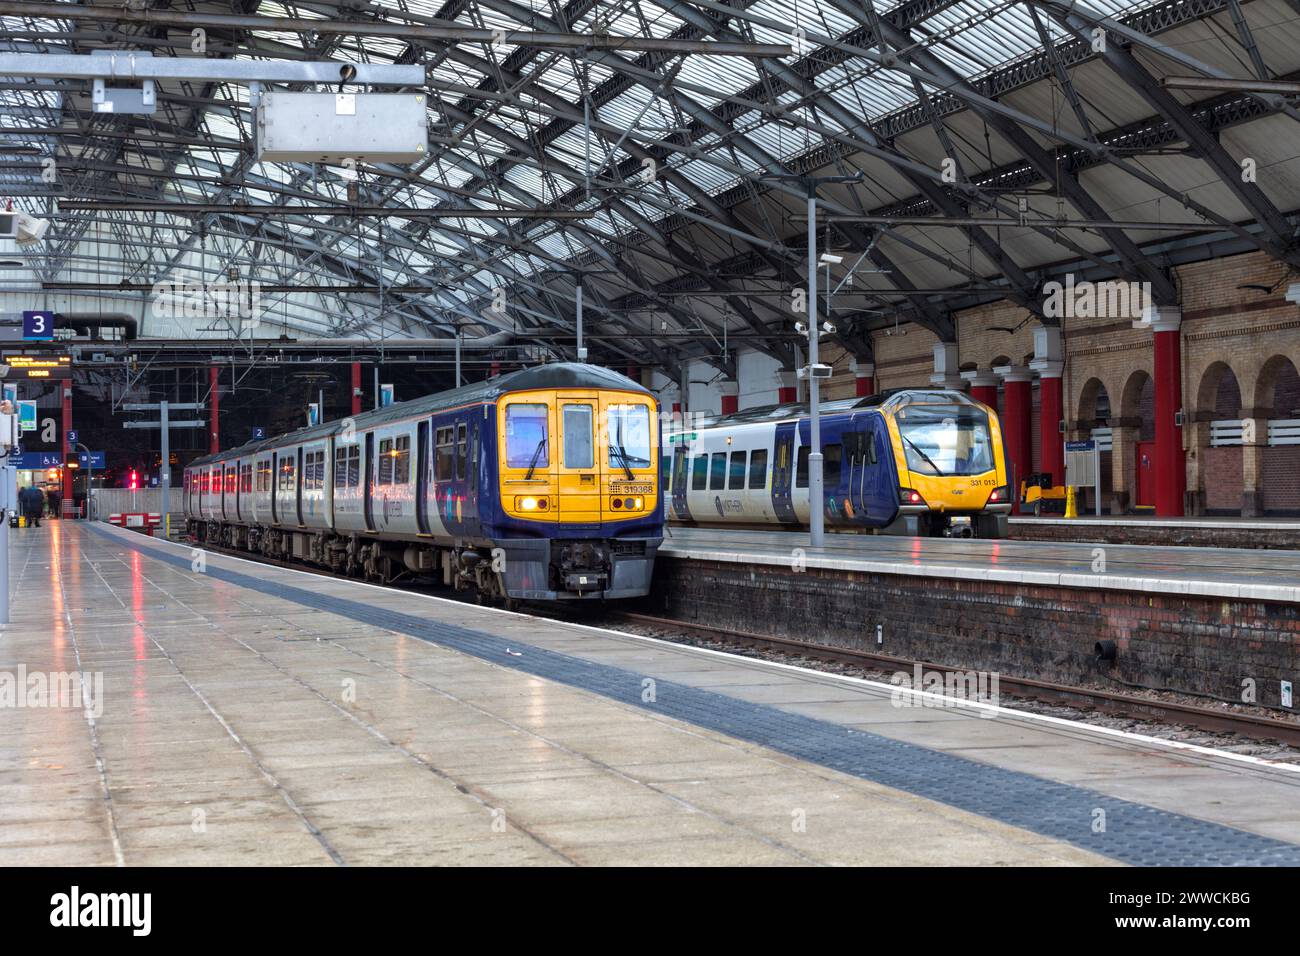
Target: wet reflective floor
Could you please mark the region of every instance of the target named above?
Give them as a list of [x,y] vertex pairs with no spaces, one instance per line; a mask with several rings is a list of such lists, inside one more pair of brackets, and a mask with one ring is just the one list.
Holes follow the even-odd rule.
[[[1293,779],[1284,772],[1012,719],[983,719],[952,709],[899,708],[887,689],[802,671],[210,555],[122,531],[94,531],[72,522],[48,522],[44,528],[13,531],[13,623],[0,631],[0,864],[982,864],[1103,865],[1126,859],[1118,835],[1089,844],[1095,822],[1076,800],[1058,839],[1059,820],[1013,822],[996,799],[987,812],[964,809],[923,770],[933,760],[997,795],[1029,781],[1053,800],[1063,793],[1093,800],[1139,801],[1171,827],[1211,820],[1214,840],[1238,841],[1232,853],[1274,852],[1300,840]],[[795,751],[848,728],[861,745],[835,770],[816,747],[802,760]],[[608,689],[610,676],[630,675],[639,694],[621,700]],[[20,700],[3,698],[5,673],[24,688]],[[881,782],[884,764],[919,771]],[[750,725],[770,727],[768,745],[756,743]],[[71,674],[85,675],[83,694],[67,686]]]

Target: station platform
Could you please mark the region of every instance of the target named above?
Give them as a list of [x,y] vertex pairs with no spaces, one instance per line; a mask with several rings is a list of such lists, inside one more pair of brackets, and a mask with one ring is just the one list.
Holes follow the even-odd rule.
[[1042,541],[1068,541],[1139,545],[1247,549],[1270,549],[1293,550],[1300,546],[1300,519],[1283,517],[1260,517],[1248,518],[1219,516],[1159,517],[1149,514],[1125,515],[1103,515],[1085,514],[1069,520],[1061,516],[1014,516],[1009,519],[1009,538],[1017,540]]
[[807,532],[757,531],[671,527],[658,554],[671,558],[786,567],[791,566],[953,580],[973,580],[1008,584],[1152,593],[1288,603],[1300,603],[1300,550],[1253,550],[1214,548],[1165,548],[1157,546],[1107,545],[1099,551],[1093,543],[905,537],[827,533],[824,549],[811,550]]
[[0,864],[809,864],[1300,865],[1299,773],[1294,767],[1016,712],[988,703],[954,704],[911,690],[211,554],[125,530],[72,521],[12,534],[14,621],[0,631],[0,675],[82,673],[98,689],[92,706],[0,706]]

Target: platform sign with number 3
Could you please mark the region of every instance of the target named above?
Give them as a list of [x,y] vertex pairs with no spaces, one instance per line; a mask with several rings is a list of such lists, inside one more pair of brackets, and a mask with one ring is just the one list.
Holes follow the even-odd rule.
[[23,340],[52,340],[54,328],[54,313],[47,311],[23,311]]

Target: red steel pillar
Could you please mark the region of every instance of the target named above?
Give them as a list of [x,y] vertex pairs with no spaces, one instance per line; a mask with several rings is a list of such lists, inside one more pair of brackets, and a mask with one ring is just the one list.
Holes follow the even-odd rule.
[[738,383],[735,381],[723,381],[720,386],[721,392],[721,414],[726,415],[733,414],[738,411]]
[[209,396],[210,421],[209,428],[209,453],[214,454],[220,451],[219,424],[219,395],[218,388],[219,370],[214,364],[209,370],[209,383],[210,387]]
[[961,377],[969,384],[969,393],[971,398],[991,408],[996,411],[998,404],[998,377],[990,370],[976,370],[961,373]]
[[1155,498],[1155,512],[1158,517],[1178,517],[1184,515],[1184,495],[1186,480],[1186,466],[1181,427],[1175,419],[1182,409],[1180,328],[1182,316],[1181,309],[1174,307],[1157,307],[1150,310],[1151,326],[1154,334]]
[[72,415],[72,380],[61,382],[62,395],[63,443],[63,455],[64,465],[61,470],[62,478],[62,501],[73,502],[73,473],[67,466],[67,461],[75,451],[68,439],[69,431],[73,428]]
[[1061,374],[1064,363],[1050,363],[1040,368],[1040,412],[1039,417],[1040,439],[1040,471],[1051,473],[1053,486],[1062,486],[1065,480],[1064,439],[1060,425],[1063,415],[1063,391]]
[[362,410],[362,368],[360,362],[352,362],[351,367],[351,416],[358,416]]
[[1039,404],[1040,472],[1050,473],[1053,487],[1063,486],[1065,482],[1064,436],[1061,425],[1064,410],[1063,401],[1062,376],[1064,368],[1062,331],[1059,326],[1044,325],[1034,330],[1034,357],[1029,367],[1040,374]]
[[855,396],[862,397],[873,395],[876,389],[875,378],[875,363],[854,359],[850,361],[850,366],[855,376]]
[[1004,407],[1001,418],[1002,429],[1011,473],[1011,492],[1013,504],[1013,513],[1020,513],[1019,483],[1032,471],[1031,411],[1032,405],[1031,388],[1032,372],[1024,366],[1003,366],[994,370],[1003,380]]
[[777,400],[779,404],[789,404],[797,401],[797,380],[795,372],[782,370],[778,374],[779,383]]

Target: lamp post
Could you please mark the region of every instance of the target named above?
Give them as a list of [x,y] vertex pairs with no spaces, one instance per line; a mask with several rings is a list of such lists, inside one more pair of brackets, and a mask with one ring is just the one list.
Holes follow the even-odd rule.
[[810,546],[816,548],[824,547],[824,524],[825,512],[819,407],[820,401],[820,378],[829,376],[829,368],[822,367],[819,362],[818,340],[821,329],[816,319],[817,254],[816,247],[816,216],[817,190],[821,185],[833,183],[847,184],[862,182],[863,173],[852,176],[833,176],[811,177],[792,174],[764,174],[760,179],[792,182],[801,185],[806,193],[808,226],[807,257],[808,290],[807,301],[808,363],[805,370],[809,386],[811,444],[809,459]]

